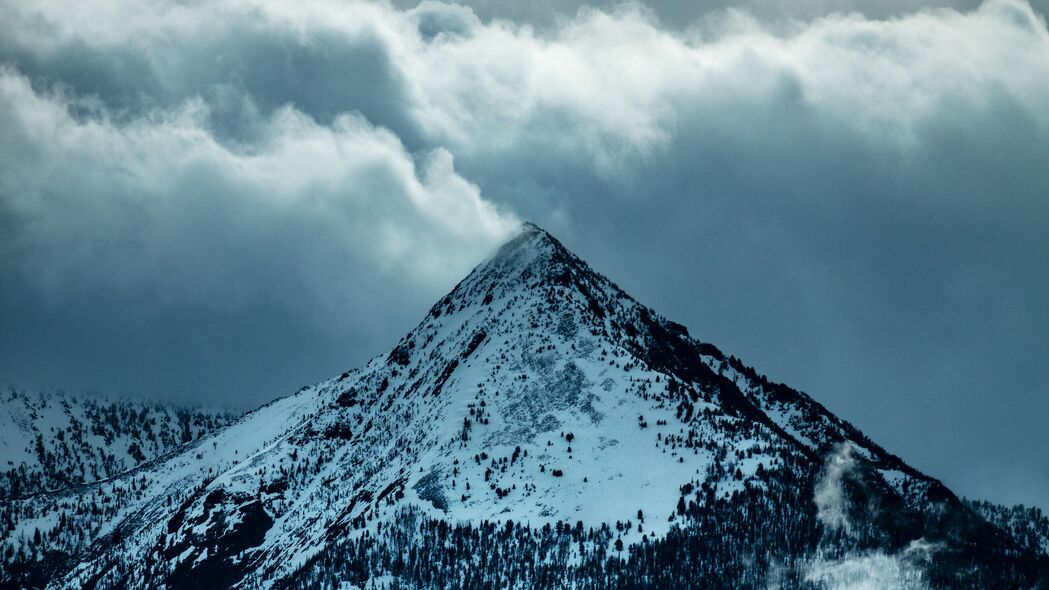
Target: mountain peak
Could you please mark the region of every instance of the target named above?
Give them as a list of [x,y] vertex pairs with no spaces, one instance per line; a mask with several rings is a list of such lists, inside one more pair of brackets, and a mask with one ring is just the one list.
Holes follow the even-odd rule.
[[521,233],[538,233],[549,234],[536,224],[530,221],[526,221],[521,224]]
[[[343,581],[355,588],[370,579],[430,573],[410,580],[412,587],[486,587],[517,578],[517,587],[567,587],[594,571],[604,571],[610,588],[675,572],[659,586],[767,586],[751,555],[770,553],[768,580],[805,581],[811,558],[870,545],[908,555],[911,546],[960,548],[938,553],[944,571],[976,571],[975,577],[946,587],[1013,587],[1038,575],[1036,548],[1015,559],[1016,567],[997,557],[1022,555],[1017,544],[966,509],[942,484],[910,467],[801,392],[774,383],[631,298],[535,224],[525,223],[515,236],[430,309],[430,313],[385,356],[269,404],[185,451],[104,482],[96,490],[131,504],[116,520],[85,520],[94,531],[114,531],[69,548],[82,561],[48,587],[201,587],[315,588]],[[58,522],[68,509],[95,519],[95,489],[66,504],[49,497],[25,498],[12,538],[27,540],[41,521]],[[47,530],[41,541],[22,542],[32,560],[53,535]],[[508,558],[474,565],[472,555],[496,551]],[[694,566],[686,571],[665,567],[664,557]],[[626,560],[610,555],[630,545]],[[985,556],[979,570],[972,570],[973,557]]]
[[445,299],[465,303],[480,293],[482,298],[488,295],[496,297],[511,292],[521,293],[543,284],[569,285],[574,277],[588,276],[598,280],[597,276],[584,261],[572,253],[547,231],[532,222],[524,222],[516,234],[506,242],[487,260],[476,267]]
[[529,261],[539,258],[558,258],[569,252],[548,232],[532,222],[523,222],[516,235],[503,244],[488,262],[519,261]]

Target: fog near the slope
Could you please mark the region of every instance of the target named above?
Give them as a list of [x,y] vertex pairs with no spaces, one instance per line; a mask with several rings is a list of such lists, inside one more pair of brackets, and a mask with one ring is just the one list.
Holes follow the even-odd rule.
[[873,551],[860,555],[846,557],[841,559],[817,561],[809,565],[805,573],[805,580],[819,585],[827,590],[876,590],[890,588],[897,590],[922,590],[929,587],[923,580],[924,577],[919,567],[913,563],[911,553],[923,553],[922,548],[909,548],[901,555],[888,555],[883,552]]
[[251,406],[381,354],[522,219],[534,219],[638,298],[778,380],[801,387],[893,451],[965,494],[1049,506],[1049,404],[1044,384],[1049,381],[1049,240],[1049,37],[1042,16],[1020,1],[921,6],[907,2],[750,2],[744,12],[673,2],[579,10],[573,2],[476,2],[474,8],[430,2],[402,9],[384,4],[258,0],[193,4],[150,2],[0,2],[0,288],[0,379],[35,385],[131,392]]
[[[828,590],[873,590],[891,588],[898,590],[922,590],[928,587],[923,565],[937,548],[921,539],[914,539],[902,550],[893,554],[880,550],[857,551],[843,557],[830,559],[817,557],[805,565],[804,577],[806,581],[818,584]],[[853,448],[847,444],[841,444],[826,459],[823,472],[814,489],[813,502],[817,509],[817,517],[826,531],[841,531],[846,535],[854,538],[857,534],[849,518],[850,507],[842,483],[843,476],[856,467]]]
[[848,514],[848,507],[842,480],[847,473],[855,468],[855,462],[852,447],[846,444],[840,444],[836,450],[827,457],[822,475],[814,487],[813,502],[817,509],[817,518],[826,529],[835,530],[841,530],[849,536],[855,536]]

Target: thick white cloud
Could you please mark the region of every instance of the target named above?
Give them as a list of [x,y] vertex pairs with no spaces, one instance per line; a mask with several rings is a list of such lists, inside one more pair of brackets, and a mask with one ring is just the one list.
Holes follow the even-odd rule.
[[113,2],[16,3],[3,10],[9,54],[25,57],[30,74],[72,85],[67,68],[78,65],[76,52],[91,54],[89,67],[131,70],[108,72],[118,88],[98,87],[95,92],[137,99],[141,108],[165,100],[176,105],[200,95],[218,115],[232,108],[240,118],[291,103],[308,114],[328,119],[355,110],[417,143],[445,147],[465,157],[530,156],[536,151],[584,161],[604,175],[627,174],[634,163],[670,146],[679,133],[696,126],[731,126],[741,134],[763,135],[760,117],[777,117],[792,107],[817,120],[798,124],[827,126],[869,142],[888,142],[902,150],[921,149],[928,126],[954,109],[970,115],[1008,103],[1044,130],[1049,123],[1045,74],[1049,69],[1049,40],[1043,20],[1025,3],[1014,0],[992,0],[973,12],[927,10],[884,21],[837,13],[812,21],[772,27],[739,12],[725,12],[684,33],[663,30],[644,9],[627,4],[610,13],[588,9],[543,34],[503,20],[484,24],[466,7],[429,1],[402,12],[382,4],[327,1],[292,3],[275,0],[244,0],[219,3]]
[[474,158],[557,156],[597,170],[601,176],[619,180],[694,129],[740,136],[734,143],[782,141],[768,132],[781,130],[813,136],[829,133],[851,135],[854,141],[892,150],[902,159],[928,147],[930,127],[943,118],[979,117],[1004,106],[1016,109],[1044,134],[1049,126],[1049,40],[1044,23],[1025,3],[997,0],[967,14],[948,10],[920,12],[886,22],[838,15],[776,31],[738,13],[730,13],[706,36],[673,34],[654,25],[641,11],[625,8],[613,14],[586,10],[547,39],[505,23],[459,27],[468,31],[425,41],[392,26],[385,29],[395,66],[412,84],[405,101],[427,138]]
[[58,305],[70,290],[112,290],[121,295],[148,296],[163,305],[238,307],[273,298],[325,322],[386,293],[386,280],[406,289],[419,285],[442,289],[510,233],[516,221],[481,199],[477,187],[456,174],[450,153],[438,148],[414,161],[395,136],[352,114],[341,115],[325,127],[287,106],[261,121],[254,142],[233,147],[218,143],[207,129],[207,104],[190,100],[180,109],[120,123],[103,116],[72,117],[76,105],[62,96],[38,94],[14,69],[0,71],[0,117],[7,136],[1,144],[3,212],[10,226],[3,240],[6,264]]

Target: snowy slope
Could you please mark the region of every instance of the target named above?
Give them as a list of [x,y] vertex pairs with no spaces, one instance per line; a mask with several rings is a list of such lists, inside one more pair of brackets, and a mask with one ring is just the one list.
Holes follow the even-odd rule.
[[154,459],[233,421],[235,414],[222,410],[107,398],[98,394],[75,395],[62,392],[29,392],[10,387],[0,395],[0,496],[19,496],[112,477],[148,460]]
[[783,490],[768,474],[818,472],[829,454],[846,447],[857,475],[844,478],[877,495],[867,503],[895,498],[902,514],[952,514],[955,529],[976,530],[978,519],[938,482],[907,466],[805,395],[770,381],[629,297],[542,230],[531,224],[433,306],[426,318],[387,355],[259,409],[177,455],[92,489],[51,496],[47,506],[30,502],[19,512],[34,515],[34,526],[55,522],[102,497],[120,496],[119,507],[97,523],[90,551],[55,558],[53,587],[199,587],[269,587],[315,565],[314,557],[345,541],[381,535],[409,515],[455,523],[514,522],[535,530],[562,523],[616,524],[614,536],[626,546],[642,546],[689,526],[697,508]]

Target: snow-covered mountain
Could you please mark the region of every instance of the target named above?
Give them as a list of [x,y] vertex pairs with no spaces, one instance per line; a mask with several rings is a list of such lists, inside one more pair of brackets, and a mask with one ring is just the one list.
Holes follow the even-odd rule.
[[[434,305],[424,320],[390,351],[367,364],[268,404],[173,456],[102,483],[10,503],[11,529],[23,537],[30,526],[47,531],[22,560],[37,564],[33,571],[53,588],[488,587],[829,587],[857,576],[871,576],[875,585],[953,587],[1032,586],[1049,572],[1048,558],[985,520],[936,480],[918,472],[802,393],[768,379],[634,300],[540,229],[527,223],[520,233]],[[109,502],[116,507],[80,552],[61,544],[64,529],[93,503]]]
[[28,391],[9,386],[0,396],[0,497],[27,495],[109,478],[168,453],[180,446],[231,423],[237,415],[227,410],[127,399],[112,399],[97,393],[73,394],[61,391]]
[[[44,554],[76,554],[90,544],[121,508],[118,496],[109,495],[104,481],[120,481],[129,473],[176,451],[181,447],[233,422],[237,415],[227,410],[111,397],[98,393],[69,393],[61,391],[30,391],[9,386],[0,396],[0,550],[3,556],[0,569],[0,587],[33,586],[51,565]],[[70,498],[69,510],[59,511],[50,502],[55,498]]]

